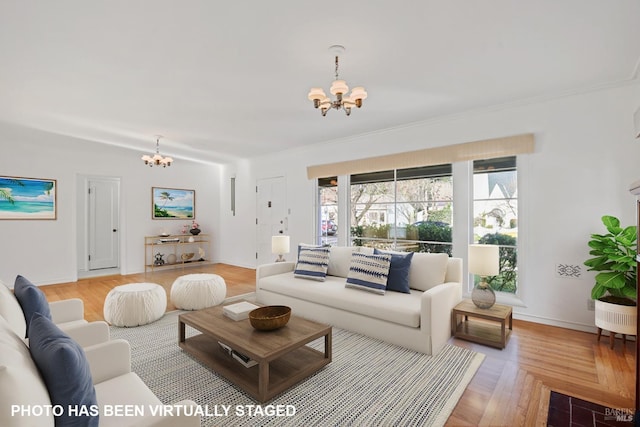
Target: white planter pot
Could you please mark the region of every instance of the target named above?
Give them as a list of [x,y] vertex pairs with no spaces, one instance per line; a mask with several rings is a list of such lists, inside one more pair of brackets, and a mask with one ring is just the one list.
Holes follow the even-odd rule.
[[636,335],[637,313],[635,306],[626,306],[595,300],[595,322],[596,326],[602,329],[616,333],[630,335]]

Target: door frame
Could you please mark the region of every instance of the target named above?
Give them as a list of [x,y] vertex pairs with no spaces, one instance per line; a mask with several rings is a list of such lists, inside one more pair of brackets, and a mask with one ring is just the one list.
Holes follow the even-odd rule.
[[[78,174],[76,182],[77,197],[76,210],[76,219],[77,217],[76,232],[77,262],[77,272],[78,278],[92,277],[116,274],[120,274],[122,267],[123,254],[122,247],[123,238],[122,233],[122,214],[121,191],[121,178],[114,176],[108,176],[88,175]],[[117,198],[118,220],[119,224],[118,231],[118,267],[95,270],[89,270],[89,264],[88,259],[90,243],[89,240],[89,202],[88,193],[89,183],[94,180],[109,181],[117,184],[118,193]]]

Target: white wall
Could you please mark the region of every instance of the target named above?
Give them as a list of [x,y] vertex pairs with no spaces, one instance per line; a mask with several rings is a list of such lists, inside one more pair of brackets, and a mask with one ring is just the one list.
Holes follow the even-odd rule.
[[[151,220],[151,186],[190,189],[196,190],[196,218],[203,233],[212,234],[215,243],[210,254],[214,262],[219,255],[217,240],[219,225],[219,211],[220,167],[190,162],[177,159],[170,168],[147,168],[140,159],[142,153],[90,142],[75,138],[0,123],[0,174],[10,176],[57,179],[57,221],[31,220],[0,220],[0,279],[12,288],[16,274],[24,275],[37,285],[73,281],[77,278],[76,208],[77,200],[76,187],[78,175],[110,176],[121,178],[121,222],[120,226],[122,274],[144,272],[144,235],[157,235],[165,226],[172,233],[178,233],[185,220]],[[152,152],[155,146],[150,142],[149,148]]]
[[[585,271],[580,279],[564,279],[556,276],[556,263],[580,265],[588,258],[587,242],[591,233],[603,231],[600,221],[602,214],[619,216],[625,225],[635,222],[635,202],[628,190],[630,184],[640,178],[640,140],[634,139],[632,115],[640,103],[640,85],[636,84],[474,112],[352,138],[269,155],[222,169],[222,181],[235,172],[238,179],[238,191],[243,194],[242,207],[233,219],[221,217],[221,243],[225,250],[224,258],[240,265],[255,265],[255,185],[257,180],[274,176],[286,176],[287,200],[291,213],[288,223],[293,246],[300,242],[312,242],[314,233],[314,182],[306,178],[306,166],[312,165],[531,132],[535,134],[536,146],[535,153],[523,156],[519,162],[520,178],[520,240],[519,267],[522,305],[513,307],[517,317],[544,323],[586,330],[593,329],[593,312],[587,310],[587,302],[593,282],[593,273]],[[466,256],[466,248],[456,247],[456,256]],[[468,236],[454,236],[454,241],[468,241]],[[332,117],[320,118],[330,127]]]

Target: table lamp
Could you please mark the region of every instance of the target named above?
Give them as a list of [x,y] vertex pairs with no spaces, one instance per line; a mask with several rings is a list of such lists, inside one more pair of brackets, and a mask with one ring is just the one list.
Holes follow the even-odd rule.
[[489,285],[486,281],[486,276],[494,276],[499,274],[499,247],[496,245],[473,244],[469,246],[468,260],[469,266],[469,273],[479,275],[481,280],[473,289],[471,295],[471,299],[476,306],[483,309],[487,309],[494,305],[496,299],[494,290]]
[[282,235],[278,235],[276,236],[272,236],[272,254],[276,254],[279,256],[274,262],[282,262],[286,261],[282,254],[288,254],[290,251],[290,236]]

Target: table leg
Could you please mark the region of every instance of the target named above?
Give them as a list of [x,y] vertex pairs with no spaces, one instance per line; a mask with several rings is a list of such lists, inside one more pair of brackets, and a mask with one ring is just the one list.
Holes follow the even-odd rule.
[[455,310],[452,310],[451,321],[451,335],[454,336],[455,336],[455,332],[457,327],[457,315]]
[[501,343],[503,350],[506,346],[506,330],[505,321],[504,319],[500,322],[501,324]]
[[185,342],[185,325],[183,322],[179,321],[178,324],[178,333],[179,343],[181,343]]
[[602,332],[602,328],[598,327],[597,336],[597,342],[599,342],[601,337]]
[[331,331],[326,335],[325,336],[325,341],[324,339],[325,344],[324,357],[329,360],[330,363],[332,360],[332,335]]
[[267,400],[267,395],[269,383],[269,361],[263,361],[259,363],[258,393],[259,399],[262,403]]

